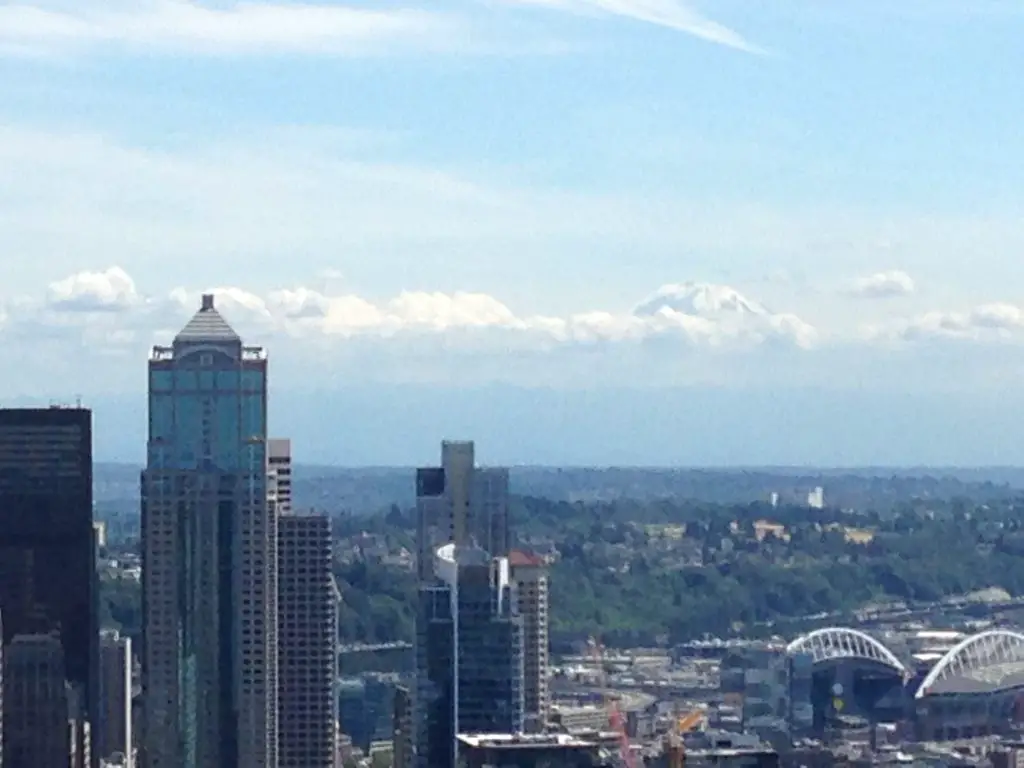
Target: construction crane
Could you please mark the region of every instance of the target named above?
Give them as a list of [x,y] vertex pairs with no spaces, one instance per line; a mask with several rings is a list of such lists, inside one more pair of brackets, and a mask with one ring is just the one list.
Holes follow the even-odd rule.
[[609,723],[612,729],[617,733],[621,758],[626,768],[635,768],[635,763],[626,727],[616,700],[606,694],[607,684],[607,676],[604,666],[604,650],[596,638],[591,637],[589,641],[592,656],[596,665],[602,697],[609,714]]
[[665,743],[665,753],[668,759],[666,768],[683,768],[685,761],[685,747],[683,741],[684,735],[694,729],[705,720],[706,714],[704,710],[695,710],[678,718],[675,730],[667,733]]

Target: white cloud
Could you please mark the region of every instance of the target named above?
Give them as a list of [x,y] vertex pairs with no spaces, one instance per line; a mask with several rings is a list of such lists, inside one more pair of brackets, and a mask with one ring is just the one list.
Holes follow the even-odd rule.
[[580,14],[601,13],[623,17],[672,29],[711,42],[751,53],[764,53],[763,49],[757,47],[735,31],[706,17],[684,0],[506,0],[512,3],[546,8]]
[[45,51],[63,52],[74,46],[120,45],[151,52],[181,50],[217,55],[261,53],[305,53],[358,54],[390,48],[403,43],[415,43],[419,48],[444,39],[455,30],[455,21],[444,15],[413,9],[374,10],[335,4],[330,5],[277,2],[191,2],[187,0],[107,0],[103,2],[52,0],[45,2],[7,4],[0,6],[0,51],[20,52]]
[[849,286],[849,292],[853,295],[865,298],[887,298],[910,295],[915,292],[916,286],[912,277],[903,270],[889,270],[854,279]]
[[127,310],[141,302],[134,281],[121,267],[113,267],[103,272],[81,272],[50,284],[47,294],[47,305],[54,310],[69,312],[106,312]]
[[[556,316],[518,314],[498,299],[485,293],[405,291],[386,301],[374,302],[356,295],[330,295],[305,287],[274,290],[262,295],[235,286],[201,290],[175,289],[165,296],[140,296],[131,277],[118,266],[101,272],[82,272],[51,284],[46,301],[26,299],[11,303],[8,310],[23,339],[44,328],[59,328],[70,338],[78,327],[84,339],[103,342],[112,338],[120,344],[137,339],[148,342],[161,333],[170,337],[197,307],[201,293],[214,293],[222,313],[246,336],[274,338],[278,334],[316,343],[334,339],[338,345],[353,337],[385,339],[411,335],[437,336],[475,334],[476,345],[498,351],[514,339],[517,346],[539,350],[578,344],[638,342],[657,339],[674,341],[690,348],[746,348],[773,341],[804,349],[813,345],[818,336],[814,328],[792,314],[775,314],[726,286],[692,283],[664,286],[631,310],[600,310]],[[120,309],[119,317],[89,321],[91,312]],[[71,324],[65,316],[73,310],[84,314]],[[140,331],[139,337],[116,333]]]
[[864,334],[867,339],[895,342],[923,342],[941,340],[954,340],[979,342],[1017,340],[1022,339],[1024,328],[1024,308],[1014,304],[997,302],[983,304],[966,311],[929,311],[910,318],[868,327]]

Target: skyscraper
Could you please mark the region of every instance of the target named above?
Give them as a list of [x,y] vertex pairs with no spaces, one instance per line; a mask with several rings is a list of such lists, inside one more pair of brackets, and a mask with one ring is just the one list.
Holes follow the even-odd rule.
[[420,587],[416,632],[417,677],[413,713],[414,768],[454,768],[460,763],[456,736],[461,733],[520,733],[524,730],[523,669],[523,626],[513,599],[507,558],[493,558],[479,547],[460,547],[451,543],[438,548],[435,555],[435,584]]
[[149,431],[146,468],[142,475],[143,613],[144,768],[277,768],[276,708],[277,622],[275,519],[267,494],[267,358],[262,348],[246,346],[215,308],[213,295],[205,295],[198,311],[168,347],[154,347],[149,363]]
[[87,768],[90,764],[90,728],[85,718],[79,688],[70,684],[67,679],[64,650],[57,632],[46,634],[20,634],[5,648],[4,663],[5,700],[7,704],[4,755],[8,768]]
[[430,581],[434,579],[434,555],[437,547],[450,542],[463,546],[472,544],[483,549],[495,557],[506,556],[509,548],[508,502],[509,494],[509,476],[507,468],[485,468],[475,466],[475,445],[468,441],[443,441],[441,467],[418,468],[416,481],[417,511],[417,549],[419,576],[421,580]]
[[549,642],[549,590],[547,565],[543,559],[533,554],[517,550],[510,553],[509,559],[518,611],[523,619],[524,669],[524,703],[528,730],[535,731],[543,729],[547,722],[550,701],[549,690],[550,659]]
[[271,439],[268,473],[271,499],[278,509],[278,588],[279,768],[333,768],[336,755],[336,719],[335,682],[337,675],[337,592],[332,575],[333,555],[330,519],[326,515],[293,512],[291,502],[291,457],[289,440]]
[[132,646],[130,637],[120,635],[117,630],[105,630],[101,633],[100,648],[100,707],[93,747],[104,760],[117,755],[124,755],[124,768],[134,768],[132,721]]
[[416,479],[418,531],[417,544],[419,587],[416,626],[416,681],[413,694],[413,765],[417,768],[448,768],[458,763],[457,733],[468,732],[522,732],[524,725],[523,621],[518,612],[509,566],[508,469],[476,467],[473,442],[442,442],[442,466],[418,469]]
[[[37,752],[67,742],[69,710],[74,705],[79,726],[76,732],[85,738],[97,705],[98,634],[94,528],[92,518],[92,461],[91,412],[82,408],[0,409],[0,612],[3,618],[3,640],[7,648],[4,680],[7,720],[3,738],[8,768],[44,768],[50,755]],[[46,675],[60,674],[60,681],[49,676],[37,689],[23,676],[32,670],[25,658],[45,660]],[[33,708],[41,712],[63,712],[63,719],[51,717],[30,718]],[[25,716],[17,720],[17,710]]]

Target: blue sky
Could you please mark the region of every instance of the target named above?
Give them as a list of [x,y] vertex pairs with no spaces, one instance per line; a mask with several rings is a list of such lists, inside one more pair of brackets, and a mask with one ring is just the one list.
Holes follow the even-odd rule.
[[[1024,68],[1024,6],[1012,0],[863,0],[855,3],[824,0],[487,0],[320,3],[147,0],[50,0],[0,5],[0,248],[10,266],[0,287],[0,345],[23,361],[0,382],[0,397],[108,396],[141,391],[146,348],[173,335],[208,288],[240,331],[287,362],[277,380],[282,391],[388,385],[583,388],[703,387],[780,393],[869,391],[899,397],[999,398],[1019,389],[1024,321],[1024,147],[1017,137],[1024,117],[1017,79]],[[99,372],[82,361],[94,353],[106,361]]]

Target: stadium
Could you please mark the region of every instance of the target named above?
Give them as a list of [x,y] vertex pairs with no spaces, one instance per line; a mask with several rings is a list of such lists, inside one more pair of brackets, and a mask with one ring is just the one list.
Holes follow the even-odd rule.
[[853,628],[833,627],[816,630],[793,641],[787,648],[788,655],[809,658],[811,663],[811,700],[817,732],[846,717],[860,718],[870,722],[912,722],[917,739],[947,741],[1015,732],[1024,707],[1024,633],[1006,629],[988,630],[963,639],[926,669],[911,669],[895,652],[868,634]]

